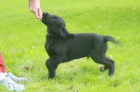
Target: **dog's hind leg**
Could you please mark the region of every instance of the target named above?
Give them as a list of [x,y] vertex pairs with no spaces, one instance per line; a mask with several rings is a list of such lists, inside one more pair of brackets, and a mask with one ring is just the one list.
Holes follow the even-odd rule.
[[109,69],[109,73],[108,73],[110,76],[114,74],[115,69],[114,60],[110,59],[111,58],[106,57],[106,61],[111,65],[107,66],[109,65],[105,65],[104,69],[107,70],[105,69]]
[[101,54],[101,52],[97,52],[96,54],[96,52],[92,52],[91,54],[91,58],[97,63],[105,65],[105,69],[109,69],[108,75],[110,76],[114,74],[114,61],[106,57],[104,53]]
[[48,59],[46,62],[46,66],[48,69],[48,79],[53,78],[54,78],[56,69],[58,65],[58,63],[53,63],[56,62],[52,59]]

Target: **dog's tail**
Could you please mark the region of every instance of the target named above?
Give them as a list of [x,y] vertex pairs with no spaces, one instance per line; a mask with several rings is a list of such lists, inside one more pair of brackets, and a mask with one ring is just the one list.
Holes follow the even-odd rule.
[[119,42],[111,36],[104,36],[104,40],[105,42],[110,41],[116,44],[117,45],[119,45]]

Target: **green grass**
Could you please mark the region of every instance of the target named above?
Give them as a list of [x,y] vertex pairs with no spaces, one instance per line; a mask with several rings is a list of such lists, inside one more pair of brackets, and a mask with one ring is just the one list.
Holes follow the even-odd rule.
[[[109,43],[109,49],[107,55],[108,56],[115,60],[116,69],[115,74],[112,78],[108,77],[106,72],[103,73],[98,71],[98,64],[94,63],[91,59],[88,60],[85,58],[78,59],[68,63],[60,64],[57,70],[57,73],[55,78],[51,80],[46,79],[47,73],[47,69],[45,65],[45,62],[48,56],[44,48],[45,39],[46,33],[46,29],[45,25],[40,22],[40,20],[35,19],[34,15],[29,11],[28,6],[27,0],[1,0],[0,3],[0,51],[2,52],[8,72],[11,72],[18,76],[24,76],[29,77],[30,81],[24,84],[26,88],[24,92],[73,92],[77,90],[80,92],[140,92],[140,56],[140,52],[139,48],[140,44],[140,11],[139,0],[77,0],[41,0],[41,5],[42,11],[46,11],[61,16],[66,22],[67,28],[69,32],[76,33],[82,33],[86,32],[93,33],[97,33],[105,35],[111,35],[121,42],[121,47]],[[34,66],[34,68],[30,70],[25,70],[23,66]],[[3,86],[0,86],[0,91],[4,92],[8,92]]]

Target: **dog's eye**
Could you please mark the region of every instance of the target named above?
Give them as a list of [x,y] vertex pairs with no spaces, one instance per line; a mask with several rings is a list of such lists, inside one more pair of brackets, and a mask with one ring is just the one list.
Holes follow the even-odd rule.
[[53,15],[52,19],[56,20],[57,18],[58,17],[54,17]]
[[56,16],[54,19],[58,19]]

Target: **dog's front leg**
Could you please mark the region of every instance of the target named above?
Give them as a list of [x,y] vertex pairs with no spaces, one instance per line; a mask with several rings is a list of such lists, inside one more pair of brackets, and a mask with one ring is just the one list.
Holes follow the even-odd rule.
[[51,59],[48,59],[46,62],[46,66],[48,69],[48,79],[54,78],[56,69],[58,65],[58,64],[52,62],[55,62]]

